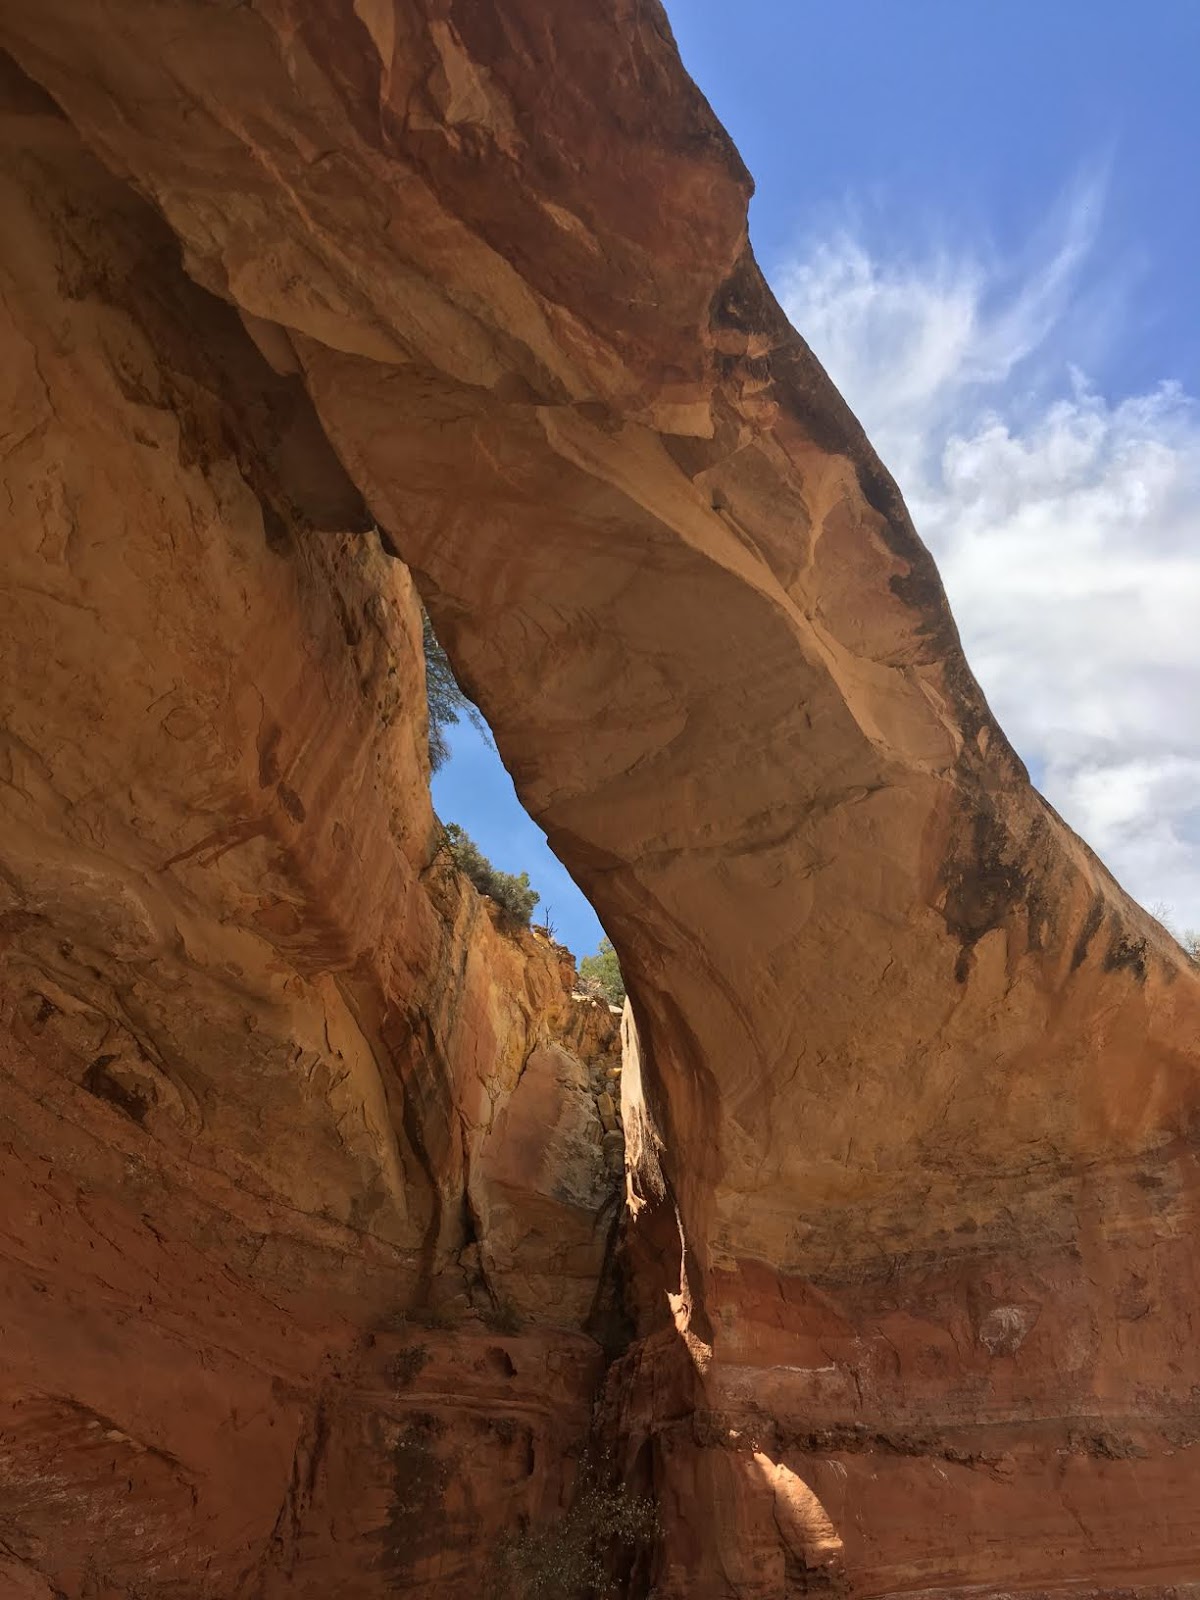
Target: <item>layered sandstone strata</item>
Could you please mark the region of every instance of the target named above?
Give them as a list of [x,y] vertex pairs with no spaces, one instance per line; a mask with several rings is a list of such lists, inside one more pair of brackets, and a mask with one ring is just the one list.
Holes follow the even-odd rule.
[[[497,1262],[514,1251],[508,1206],[527,1163],[471,1146],[490,1071],[509,1088],[537,1030],[490,1020],[522,982],[498,940],[459,976],[458,912],[435,903],[414,741],[411,648],[384,732],[386,656],[362,619],[383,602],[405,617],[392,550],[409,565],[528,805],[613,932],[630,984],[638,1041],[624,1073],[631,1210],[624,1295],[638,1335],[606,1374],[601,1426],[662,1506],[664,1540],[630,1580],[642,1594],[768,1600],[835,1580],[860,1593],[1155,1590],[1199,1582],[1195,1219],[1200,983],[1193,967],[1034,792],[965,665],[939,583],[886,470],[765,286],[746,244],[747,175],[678,59],[655,0],[501,0],[271,0],[233,7],[174,0],[12,0],[0,37],[66,116],[18,114],[84,163],[77,134],[115,177],[90,166],[68,219],[83,231],[65,272],[26,222],[5,241],[39,294],[61,297],[12,384],[13,434],[64,459],[30,477],[28,526],[70,572],[84,537],[112,553],[182,496],[198,554],[145,563],[133,576],[164,672],[140,690],[124,620],[111,643],[112,694],[132,726],[108,757],[97,695],[61,702],[59,739],[91,741],[67,780],[21,778],[13,790],[56,841],[78,827],[92,877],[56,842],[53,920],[113,992],[133,968],[170,1047],[149,1138],[186,1138],[205,1058],[288,1017],[286,1050],[252,1072],[269,1105],[240,1090],[208,1113],[213,1171],[237,1160],[266,1175],[288,1217],[324,1208],[357,1240],[313,1298],[359,1329],[392,1285],[419,1301],[447,1261],[488,1274],[478,1217],[499,1216]],[[355,1583],[465,1584],[463,1482],[450,1474],[376,1560],[346,1555]],[[19,653],[23,749],[55,724],[54,652],[71,647],[70,683],[88,682],[104,643],[55,611]],[[551,1320],[585,1369],[562,1416],[584,1421],[601,1345],[574,1343],[595,1260],[585,1249],[573,1268],[545,1257],[513,1275],[569,1283]],[[162,218],[161,259],[93,285],[103,232],[136,192]],[[195,676],[212,729],[134,749],[149,698]],[[273,1213],[222,1234],[211,1255],[236,1267],[250,1237],[285,1282],[290,1260]],[[121,291],[144,333],[134,360],[78,308]],[[329,1044],[356,1062],[308,1112],[304,1065],[333,1013]],[[171,607],[201,631],[197,576],[223,597],[191,658],[171,664]],[[220,425],[178,426],[156,398],[166,372],[173,414],[223,384]],[[372,1062],[386,1089],[399,1078],[420,1133],[373,1099]],[[128,1050],[103,1068],[125,1096],[149,1096]],[[120,479],[116,438],[153,453],[135,489]],[[238,518],[253,524],[257,563],[291,562],[250,583]],[[217,938],[194,905],[217,867],[220,895]],[[334,1579],[297,1533],[288,1571]],[[40,170],[25,187],[40,227],[55,203]],[[254,585],[277,622],[231,620]],[[513,1148],[546,1119],[512,1100]],[[335,672],[321,629],[336,641],[338,594],[350,619]],[[275,1329],[263,1343],[295,1360],[304,1340]],[[232,1424],[206,1444],[213,1471],[233,1447]],[[130,599],[74,600],[127,620]],[[284,1559],[245,1533],[263,1573]],[[275,960],[303,986],[279,998]],[[20,923],[22,952],[48,936]],[[201,736],[205,758],[169,753]],[[277,1457],[296,1461],[297,1421]]]

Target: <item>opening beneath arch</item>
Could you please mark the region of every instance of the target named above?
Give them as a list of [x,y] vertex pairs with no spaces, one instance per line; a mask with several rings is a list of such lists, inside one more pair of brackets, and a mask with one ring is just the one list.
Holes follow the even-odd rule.
[[568,947],[579,961],[595,952],[604,934],[594,910],[548,845],[545,835],[521,805],[509,775],[488,734],[465,719],[447,730],[448,757],[433,777],[431,786],[435,811],[444,825],[458,824],[500,872],[513,874],[528,873],[530,885],[538,895],[531,922],[547,927],[551,938]]
[[529,920],[571,951],[577,962],[593,962],[611,949],[594,909],[550,847],[544,833],[523,807],[481,713],[456,682],[451,666],[426,615],[424,629],[432,775],[431,789],[435,812],[444,826],[477,850],[502,878],[527,876],[529,888],[536,897]]

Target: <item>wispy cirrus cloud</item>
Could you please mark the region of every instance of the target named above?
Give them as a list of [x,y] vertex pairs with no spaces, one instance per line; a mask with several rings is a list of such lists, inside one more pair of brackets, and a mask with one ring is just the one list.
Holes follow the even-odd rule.
[[900,483],[919,529],[938,561],[968,656],[999,718],[1050,799],[1142,903],[1168,907],[1178,927],[1200,927],[1200,405],[1170,380],[1144,393],[1102,393],[1076,362],[1113,335],[1112,302],[1093,270],[1092,248],[1103,188],[1097,180],[1078,186],[1039,245],[1019,267],[962,248],[903,255],[870,250],[850,231],[801,253],[775,280],[790,316],[837,382]]

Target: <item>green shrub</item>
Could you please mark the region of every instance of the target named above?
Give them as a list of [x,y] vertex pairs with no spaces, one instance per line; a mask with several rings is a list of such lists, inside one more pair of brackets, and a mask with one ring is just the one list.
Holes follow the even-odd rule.
[[428,715],[428,739],[431,770],[436,773],[449,758],[450,750],[446,730],[465,716],[484,736],[488,736],[487,726],[477,708],[458,684],[445,651],[435,634],[429,615],[422,609],[423,635]]
[[496,869],[475,843],[458,824],[445,824],[446,841],[456,865],[470,880],[479,892],[493,899],[501,908],[507,919],[519,926],[529,926],[534,907],[538,904],[540,896],[531,888],[527,871],[515,876]]
[[571,1506],[555,1523],[531,1526],[504,1538],[497,1548],[490,1576],[489,1595],[507,1600],[607,1600],[621,1592],[612,1575],[613,1566],[628,1561],[638,1547],[648,1545],[660,1532],[655,1504],[646,1497],[635,1495],[623,1483],[615,1482],[605,1458],[583,1456]]
[[522,1332],[523,1322],[517,1309],[510,1301],[502,1300],[495,1305],[484,1310],[481,1314],[481,1319],[490,1330],[505,1335],[517,1335]]
[[431,1330],[448,1331],[454,1329],[461,1320],[461,1311],[451,1304],[421,1306],[408,1314],[412,1323]]
[[606,937],[601,940],[598,951],[594,955],[583,958],[579,964],[579,971],[585,991],[605,999],[611,1004],[619,1007],[624,1004],[626,992],[619,961],[611,941]]
[[393,1386],[398,1390],[406,1387],[412,1383],[429,1360],[429,1352],[426,1346],[417,1344],[408,1346],[397,1353],[391,1364],[390,1375]]

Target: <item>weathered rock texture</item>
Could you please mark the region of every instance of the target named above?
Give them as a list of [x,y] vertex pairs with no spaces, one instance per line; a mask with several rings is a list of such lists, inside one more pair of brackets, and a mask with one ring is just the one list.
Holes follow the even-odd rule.
[[[1200,1360],[1195,1339],[1200,980],[1032,789],[966,667],[937,577],[885,469],[759,276],[746,242],[747,175],[680,63],[655,0],[263,0],[232,6],[183,0],[9,0],[0,37],[15,58],[5,121],[5,481],[11,499],[4,846],[12,1032],[6,1062],[5,1464],[0,1519],[14,1593],[86,1595],[475,1594],[492,1529],[555,1504],[602,1378],[601,1428],[662,1505],[663,1543],[634,1569],[636,1594],[769,1600],[840,1582],[856,1593],[1161,1593],[1200,1583]],[[407,561],[525,799],[613,932],[634,999],[622,1091],[631,1157],[624,1293],[638,1336],[603,1375],[616,1338],[603,1170],[590,1152],[590,1068],[608,1061],[608,1013],[573,1002],[548,948],[508,941],[438,866],[421,760],[413,596],[389,551]],[[464,1324],[416,1336],[410,1313],[446,1301]]]
[[[583,1325],[604,1312],[600,1287],[619,1205],[596,1099],[618,1046],[609,1009],[571,997],[571,967],[545,939],[508,936],[440,852],[428,797],[417,607],[405,569],[385,556],[295,377],[275,375],[230,309],[185,278],[173,240],[147,206],[83,149],[74,130],[10,71],[5,81],[2,261],[5,546],[0,824],[2,1069],[0,1471],[1,1592],[109,1596],[432,1592],[519,1511],[553,1510],[564,1477],[557,1453],[585,1433],[601,1360]],[[454,1495],[431,1493],[452,1460]]]

